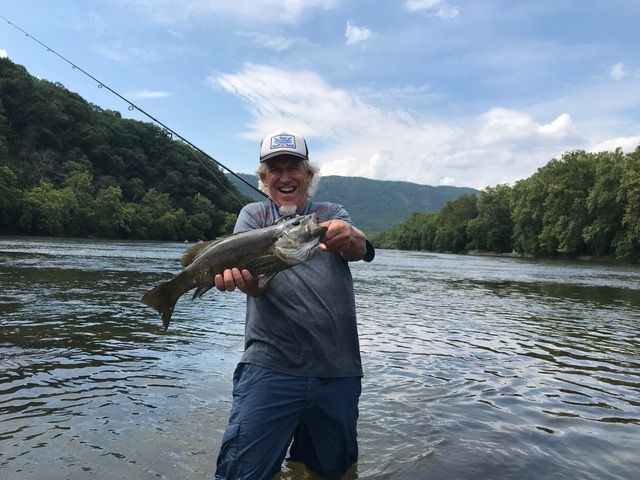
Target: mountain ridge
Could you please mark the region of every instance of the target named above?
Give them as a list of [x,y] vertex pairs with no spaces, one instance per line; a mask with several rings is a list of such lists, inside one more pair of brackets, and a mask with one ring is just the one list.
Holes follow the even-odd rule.
[[[438,186],[423,185],[404,181],[377,180],[360,177],[347,177],[331,175],[321,177],[314,200],[321,201],[329,201],[343,205],[349,212],[355,224],[367,233],[377,233],[387,230],[411,217],[412,212],[427,212],[438,211],[449,201],[468,194],[478,195],[479,191],[470,187]],[[255,201],[260,201],[265,198],[231,175],[228,175],[229,180],[241,193]],[[258,177],[253,174],[240,173],[239,176],[252,185],[258,186]]]

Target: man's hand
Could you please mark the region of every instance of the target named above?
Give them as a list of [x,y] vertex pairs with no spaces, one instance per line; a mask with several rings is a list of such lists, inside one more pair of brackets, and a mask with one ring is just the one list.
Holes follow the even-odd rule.
[[251,296],[259,296],[262,292],[259,288],[257,283],[250,271],[245,269],[241,270],[237,268],[225,269],[222,274],[217,274],[214,278],[214,282],[217,289],[221,291],[233,291],[237,288],[244,293]]
[[328,252],[339,253],[346,261],[354,261],[361,260],[366,252],[365,235],[359,230],[347,222],[342,220],[334,219],[319,224],[328,228],[321,240],[319,248]]

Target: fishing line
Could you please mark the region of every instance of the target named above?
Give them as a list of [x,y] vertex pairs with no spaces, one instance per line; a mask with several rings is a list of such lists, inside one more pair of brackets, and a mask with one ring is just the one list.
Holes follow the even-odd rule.
[[269,199],[268,195],[260,190],[256,187],[248,182],[233,171],[181,135],[116,91],[103,82],[56,51],[5,17],[0,14],[0,18],[4,20],[10,25],[21,32],[27,37],[33,40],[68,64],[75,70],[77,70],[97,83],[98,88],[104,88],[128,104],[128,110],[132,111],[136,110],[163,128],[162,132],[167,140],[171,140],[174,136],[193,149],[191,152],[198,161],[216,180],[220,185],[240,203],[245,204],[229,190],[206,164],[197,156],[193,150],[195,150],[211,161],[231,174],[258,193]]

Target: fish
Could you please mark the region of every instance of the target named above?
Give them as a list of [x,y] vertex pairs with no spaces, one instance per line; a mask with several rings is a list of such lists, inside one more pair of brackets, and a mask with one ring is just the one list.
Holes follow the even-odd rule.
[[327,228],[318,224],[317,214],[313,213],[279,222],[271,226],[232,234],[207,242],[201,242],[188,249],[181,258],[181,264],[184,268],[179,274],[146,292],[141,299],[143,303],[155,309],[161,314],[164,330],[168,328],[177,301],[185,293],[195,288],[192,300],[200,297],[215,285],[214,276],[229,268],[235,267],[249,270],[258,281],[258,285],[262,290],[278,272],[308,260],[314,255]]

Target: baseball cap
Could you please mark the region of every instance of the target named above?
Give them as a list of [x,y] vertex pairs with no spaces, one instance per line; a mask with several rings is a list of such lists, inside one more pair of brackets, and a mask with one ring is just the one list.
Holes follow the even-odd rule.
[[301,135],[285,132],[276,132],[265,137],[260,144],[260,163],[280,155],[292,155],[303,159],[308,160],[308,149],[305,139]]

